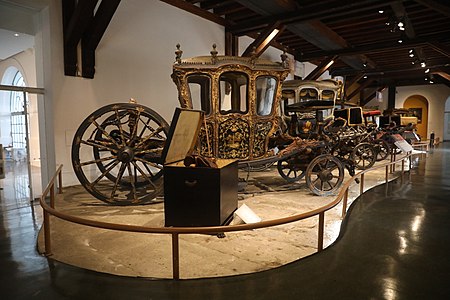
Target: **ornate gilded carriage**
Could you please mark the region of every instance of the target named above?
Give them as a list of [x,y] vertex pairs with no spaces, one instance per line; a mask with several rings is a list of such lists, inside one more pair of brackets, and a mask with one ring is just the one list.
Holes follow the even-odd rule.
[[[336,192],[343,180],[343,168],[339,160],[328,154],[323,154],[315,149],[322,147],[323,142],[314,139],[306,140],[283,134],[280,109],[283,81],[289,73],[286,53],[281,55],[281,62],[274,62],[254,57],[219,56],[214,45],[210,56],[201,56],[182,60],[182,52],[177,44],[176,60],[173,66],[172,78],[177,87],[180,106],[184,108],[201,110],[205,113],[198,139],[197,151],[200,156],[216,159],[237,159],[241,166],[270,165],[278,161],[289,162],[281,167],[288,173],[286,179],[292,172],[297,180],[297,168],[307,176],[306,180],[310,190],[319,195],[326,195]],[[81,183],[92,195],[105,202],[122,205],[147,203],[159,195],[162,189],[163,160],[162,154],[169,131],[169,125],[159,114],[145,106],[132,102],[111,104],[100,108],[88,116],[82,123],[75,134],[72,146],[72,162],[75,173]]]
[[285,56],[282,55],[283,60],[279,63],[253,57],[218,56],[214,46],[210,56],[203,56],[186,59],[181,59],[181,51],[178,46],[176,62],[173,67],[172,77],[179,91],[179,101],[182,108],[201,109],[205,112],[205,121],[200,134],[200,154],[208,157],[245,160],[254,160],[268,156],[269,139],[279,127],[278,107],[281,96],[281,84],[289,72]]

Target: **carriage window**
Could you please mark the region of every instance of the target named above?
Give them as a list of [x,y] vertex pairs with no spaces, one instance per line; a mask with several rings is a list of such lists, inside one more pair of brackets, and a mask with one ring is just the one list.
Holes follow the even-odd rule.
[[305,88],[300,91],[299,98],[300,102],[302,102],[312,100],[318,100],[318,92],[316,89],[312,88]]
[[211,102],[210,98],[211,92],[210,88],[211,86],[211,82],[210,77],[205,75],[199,74],[194,74],[188,76],[187,80],[189,88],[190,95],[193,107],[193,109],[202,110],[204,111],[206,115],[209,115],[211,111]]
[[257,114],[262,116],[266,116],[271,114],[275,95],[277,80],[273,77],[263,76],[256,79],[257,99],[256,103],[257,107]]
[[248,79],[247,75],[243,73],[233,72],[226,72],[221,75],[219,79],[220,107],[220,111],[222,114],[233,113],[246,113],[248,109],[248,101],[247,97],[248,89]]
[[284,114],[287,116],[289,116],[290,115],[287,108],[288,106],[289,105],[295,103],[295,91],[293,90],[282,90],[283,110]]
[[334,100],[335,95],[334,91],[330,90],[323,90],[322,93],[322,100]]

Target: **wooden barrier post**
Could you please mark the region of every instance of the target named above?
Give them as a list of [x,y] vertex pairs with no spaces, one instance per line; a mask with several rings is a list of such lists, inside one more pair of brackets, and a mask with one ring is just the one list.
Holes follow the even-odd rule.
[[324,228],[324,219],[325,213],[323,212],[322,211],[319,215],[319,220],[318,237],[318,252],[322,251],[323,249]]
[[173,274],[173,279],[179,279],[179,234],[177,233],[172,233],[172,254]]
[[389,178],[389,165],[386,165],[385,176],[385,182],[387,185]]
[[44,232],[45,250],[45,254],[46,256],[50,256],[52,254],[51,245],[50,223],[50,217],[49,213],[45,210],[44,211]]
[[348,188],[347,188],[344,194],[343,204],[342,211],[342,218],[344,218],[346,214],[348,199]]
[[364,172],[363,174],[361,174],[360,189],[360,195],[363,194],[364,188],[364,174],[365,176]]
[[55,208],[55,192],[54,185],[53,183],[50,187],[50,206],[51,208]]
[[60,170],[58,177],[58,193],[61,194],[63,193],[62,186],[62,170]]

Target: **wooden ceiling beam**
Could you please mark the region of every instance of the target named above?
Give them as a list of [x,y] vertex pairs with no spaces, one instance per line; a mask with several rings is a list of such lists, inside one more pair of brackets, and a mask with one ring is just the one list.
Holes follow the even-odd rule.
[[373,99],[375,98],[377,92],[381,92],[388,86],[384,85],[383,86],[374,88],[374,91],[368,94],[367,97],[362,98],[360,104],[362,107],[366,105],[368,103]]
[[430,0],[415,0],[416,2],[421,4],[438,12],[447,16],[450,16],[450,8],[446,5],[436,2],[438,1]]
[[[347,101],[352,102],[351,99],[355,97],[357,95],[364,89],[370,85],[375,80],[371,79],[369,79],[365,81],[354,90],[352,92],[347,98]],[[358,101],[358,104],[360,104],[360,101]]]
[[247,57],[254,55],[258,57],[269,47],[272,40],[273,40],[284,30],[285,26],[280,24],[280,22],[276,22],[267,27],[265,31],[260,33],[256,39],[251,43],[243,53],[242,56]]
[[[94,14],[94,10],[98,1],[99,0],[78,0],[74,10],[67,27],[64,33],[64,43],[70,47],[78,45],[85,31],[90,24],[93,18]],[[64,3],[67,2],[69,3],[73,1],[65,0],[63,2],[63,12],[64,10]]]
[[106,1],[102,1],[99,6],[93,19],[89,26],[86,30],[84,34],[81,42],[82,54],[82,76],[85,78],[94,78],[95,68],[95,51],[113,16],[117,8],[120,3],[120,0],[110,0]]
[[317,80],[324,72],[328,70],[331,65],[333,64],[335,59],[337,59],[337,56],[333,56],[326,59],[320,64],[310,73],[306,76],[304,80]]
[[197,6],[186,1],[180,0],[159,0],[161,1],[181,9],[191,13],[215,23],[224,26],[229,26],[230,24],[223,18],[215,14],[205,10],[200,7]]
[[307,54],[303,54],[297,58],[301,61],[308,61],[322,58],[327,56],[334,55],[338,55],[342,56],[347,55],[356,55],[360,54],[381,53],[393,50],[401,49],[405,49],[423,46],[429,44],[430,39],[432,40],[439,37],[437,36],[428,36],[424,38],[417,38],[412,40],[406,41],[400,44],[396,44],[391,41],[381,42],[366,45],[358,47],[349,47],[347,48],[329,51],[320,51],[314,52]]
[[[390,3],[395,1],[364,0],[360,1],[349,2],[346,4],[333,7],[329,7],[329,5],[325,5],[321,8],[319,10],[316,4],[311,7],[306,6],[301,9],[297,9],[293,11],[284,12],[272,15],[268,14],[265,16],[233,25],[228,28],[232,32],[237,35],[244,35],[251,31],[280,20],[285,25],[308,21],[319,20],[328,17],[340,17],[385,6]],[[250,1],[241,0],[239,2],[243,5],[248,7]]]
[[[63,46],[64,48],[64,74],[67,76],[77,76],[77,44],[68,46],[65,42]],[[75,10],[76,4],[76,0],[63,0],[62,3],[63,30],[64,38],[68,29],[70,22]]]

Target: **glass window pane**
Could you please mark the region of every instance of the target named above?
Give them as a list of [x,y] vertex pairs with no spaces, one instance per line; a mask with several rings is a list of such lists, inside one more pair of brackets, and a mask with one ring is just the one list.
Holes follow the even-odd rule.
[[191,99],[193,107],[193,109],[202,110],[206,113],[206,115],[210,114],[211,110],[211,92],[210,88],[211,86],[211,82],[210,77],[200,74],[189,75],[187,79]]
[[300,102],[312,100],[318,100],[318,92],[316,89],[312,88],[305,88],[301,90],[299,94],[299,98]]
[[257,114],[262,116],[266,116],[271,114],[276,90],[276,80],[274,77],[264,76],[262,77],[258,77],[256,81],[257,97],[256,101],[257,107]]
[[248,93],[248,78],[246,74],[237,72],[226,72],[221,75],[219,81],[220,107],[220,111],[222,114],[233,113],[246,113],[248,109],[248,101],[247,97]]
[[323,90],[322,93],[322,100],[333,100],[335,95],[334,91],[330,90]]

